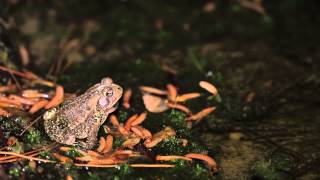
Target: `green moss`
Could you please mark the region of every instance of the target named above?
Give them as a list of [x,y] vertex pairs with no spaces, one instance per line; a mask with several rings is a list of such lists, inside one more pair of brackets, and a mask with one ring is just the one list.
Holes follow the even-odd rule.
[[9,174],[17,178],[18,177],[19,177],[21,172],[21,168],[19,167],[14,167],[9,170]]
[[171,137],[163,141],[156,146],[154,150],[155,152],[156,150],[157,154],[166,155],[182,155],[186,153],[185,149],[181,146],[180,140],[176,137]]
[[13,147],[12,145],[12,151],[17,153],[21,153],[24,152],[24,143],[17,141]]
[[88,175],[86,179],[91,180],[100,180],[101,179],[97,174],[90,172],[88,172]]
[[15,135],[19,134],[21,129],[15,122],[14,120],[13,122],[13,118],[10,118],[0,117],[1,124],[1,128],[6,132],[9,132]]
[[123,139],[119,138],[115,137],[117,138],[114,138],[113,143],[113,149],[116,149],[121,146],[124,141]]
[[41,135],[40,131],[35,129],[30,129],[32,130],[29,130],[26,136],[26,142],[30,144],[39,144],[41,139]]
[[251,169],[252,173],[255,178],[259,178],[267,180],[272,180],[279,179],[279,175],[275,168],[275,166],[270,162],[272,161],[261,160],[259,161],[258,161],[253,165]]
[[119,166],[120,167],[115,169],[117,169],[117,173],[120,178],[123,179],[127,177],[129,177],[130,174],[134,172],[134,169],[133,168],[128,165],[130,164],[123,164]]
[[71,149],[66,152],[65,151],[65,155],[70,157],[73,158],[82,156],[82,154],[78,151],[77,151],[75,147],[72,147]]
[[119,116],[117,116],[120,123],[123,123],[127,121],[128,117],[128,112],[127,112],[123,110],[119,110],[118,115]]
[[40,155],[41,158],[46,159],[52,159],[53,161],[53,159],[50,155],[51,153],[47,151],[41,151],[39,155]]

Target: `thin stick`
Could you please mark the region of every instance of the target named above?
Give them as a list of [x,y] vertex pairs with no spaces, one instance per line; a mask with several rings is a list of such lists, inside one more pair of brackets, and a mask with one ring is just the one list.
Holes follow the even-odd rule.
[[[21,157],[13,156],[4,156],[6,157],[2,157],[0,160],[0,164],[1,163],[13,162],[18,161],[22,159]],[[28,153],[23,154],[29,157],[33,157],[38,155],[42,152],[37,152],[35,153],[31,154],[33,153],[26,154]]]
[[[53,148],[57,145],[57,143],[53,143],[49,145],[44,147],[40,148],[24,153],[23,155],[28,156],[35,156],[41,153],[41,151],[44,151],[49,150]],[[4,162],[2,161],[6,160],[8,161],[9,159],[12,160],[12,158],[17,158],[17,156],[3,156],[5,157],[0,157],[0,162]],[[19,158],[15,160],[21,159]]]
[[[171,168],[175,167],[175,165],[169,164],[129,164],[130,167],[138,168],[142,167],[143,168]],[[73,165],[81,167],[90,167],[107,168],[112,168],[120,166],[118,165],[100,165],[88,164],[76,163]]]
[[16,85],[19,90],[23,89],[22,88],[20,84],[14,75],[14,73],[13,75],[10,71],[9,73],[10,75],[15,82]]
[[0,70],[8,72],[12,74],[13,74],[23,77],[27,79],[31,79],[23,73],[9,68],[2,66],[0,66]]
[[34,124],[39,120],[40,120],[40,118],[44,115],[41,115],[38,117],[25,128],[19,135],[20,136],[21,136]]
[[8,146],[4,146],[6,147],[1,147],[0,150],[1,151],[8,148]]
[[27,156],[17,153],[13,152],[0,151],[0,154],[6,155],[10,155],[17,156],[22,158],[27,159],[31,161],[31,160],[43,162],[48,163],[53,163],[56,161],[49,160],[38,158]]
[[175,165],[169,164],[132,164],[129,166],[133,167],[137,167],[137,168],[141,167],[152,168],[171,168],[175,167]]

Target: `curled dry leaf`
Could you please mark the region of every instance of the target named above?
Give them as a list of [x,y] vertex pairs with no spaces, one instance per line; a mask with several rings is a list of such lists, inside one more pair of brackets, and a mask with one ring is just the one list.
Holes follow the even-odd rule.
[[131,88],[127,89],[124,93],[123,98],[123,105],[125,109],[129,109],[130,107],[130,101],[132,94],[132,89]]
[[144,94],[143,97],[143,101],[146,108],[149,112],[158,113],[165,111],[168,109],[165,99],[161,98],[160,97],[149,94]]
[[192,114],[191,110],[185,106],[180,104],[172,103],[168,102],[170,103],[167,103],[167,106],[170,108],[177,109],[184,112],[188,114]]
[[140,124],[145,120],[147,116],[147,112],[145,112],[141,113],[133,122],[132,120],[131,126],[135,126]]
[[111,151],[112,150],[113,140],[113,136],[109,135],[106,137],[106,143],[104,148],[102,152],[105,153],[107,153]]
[[23,110],[23,108],[21,104],[15,104],[15,102],[13,103],[7,102],[4,100],[0,100],[0,109],[1,107],[6,108],[14,108],[18,109]]
[[120,134],[124,136],[128,136],[129,135],[129,131],[124,128],[122,124],[121,123],[118,127],[118,132],[119,130]]
[[10,99],[10,98],[4,96],[0,96],[0,101],[1,103],[11,105],[9,104],[13,105],[18,106],[22,108],[22,106],[21,102],[18,101],[14,99]]
[[65,163],[73,163],[73,160],[69,158],[58,153],[52,153],[52,156],[60,161],[60,162]]
[[138,114],[135,114],[131,116],[126,122],[124,126],[124,128],[128,131],[129,131],[132,125],[132,122],[136,120],[138,116]]
[[118,125],[119,127],[119,122],[116,116],[115,115],[111,115],[110,117],[110,121],[112,125],[117,127]]
[[196,114],[191,116],[187,118],[187,120],[192,121],[198,121],[202,119],[203,118],[208,115],[216,109],[216,107],[209,107],[207,108],[206,108]]
[[8,117],[12,116],[12,114],[1,108],[0,109],[0,116],[3,116]]
[[145,93],[149,93],[159,95],[167,95],[167,91],[163,90],[148,86],[140,86],[140,90],[144,92]]
[[204,154],[190,153],[191,154],[187,154],[184,156],[192,159],[197,159],[205,161],[208,165],[212,168],[213,172],[217,172],[217,164],[214,159],[209,156]]
[[101,158],[102,156],[98,153],[94,151],[90,150],[88,150],[87,153],[89,156],[96,158]]
[[105,141],[104,137],[100,137],[98,149],[97,147],[96,151],[98,152],[102,152],[106,145],[106,141]]
[[97,164],[101,165],[106,164],[104,165],[116,164],[116,162],[113,158],[107,157],[109,158],[98,159],[94,159],[88,162],[90,163],[87,164],[94,164],[99,165]]
[[58,85],[56,88],[56,92],[54,97],[51,100],[45,107],[45,109],[49,109],[58,105],[63,102],[64,96],[64,90],[62,86]]
[[66,180],[73,180],[72,176],[71,175],[67,175],[66,178]]
[[190,99],[194,99],[195,98],[200,97],[201,94],[199,93],[189,93],[181,95],[176,98],[176,102],[184,102]]
[[171,84],[167,84],[166,88],[167,86],[168,95],[168,99],[171,101],[176,101],[177,95],[177,90],[175,86]]
[[180,159],[188,161],[192,161],[192,159],[187,157],[181,156],[169,155],[171,156],[165,156],[157,155],[156,158],[157,161],[170,161]]
[[135,134],[141,138],[144,138],[144,134],[143,133],[139,128],[135,127],[131,127],[131,131]]
[[30,58],[29,53],[26,47],[24,47],[26,46],[22,44],[20,45],[19,46],[19,52],[22,62],[23,65],[25,66],[29,64],[30,62]]
[[18,96],[19,95],[10,94],[8,97],[8,98],[18,102],[25,105],[32,105],[36,103],[38,101],[34,99],[33,100]]
[[87,161],[85,162],[89,161],[93,161],[92,160],[97,158],[87,155],[89,156],[84,156],[74,158],[79,161]]
[[48,101],[44,99],[42,100],[41,100],[34,104],[29,110],[30,113],[32,114],[38,111],[44,107],[48,104]]
[[151,148],[155,146],[163,140],[167,139],[168,138],[176,135],[176,132],[170,127],[165,127],[165,129],[153,135],[152,139],[149,141],[145,141],[144,144],[147,148]]
[[146,129],[141,126],[135,126],[131,128],[131,129],[134,133],[134,130],[132,128],[135,128],[139,130],[139,132],[143,133],[142,134],[142,138],[144,139],[148,139],[152,137],[152,136],[151,132],[147,129]]
[[41,93],[37,90],[30,89],[22,91],[22,94],[21,95],[26,98],[49,98],[49,95],[44,93]]
[[206,81],[200,81],[199,83],[200,87],[201,87],[209,92],[214,95],[214,96],[218,94],[217,88],[212,84]]
[[126,147],[131,149],[140,142],[141,139],[140,138],[136,136],[137,137],[132,137],[126,140],[122,143],[122,147]]

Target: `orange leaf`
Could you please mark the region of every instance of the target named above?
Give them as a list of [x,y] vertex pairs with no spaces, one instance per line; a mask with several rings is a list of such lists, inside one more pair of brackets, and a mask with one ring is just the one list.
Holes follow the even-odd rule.
[[190,161],[192,161],[192,159],[187,157],[181,156],[173,156],[175,155],[165,156],[157,155],[156,158],[157,161],[168,161],[180,159]]
[[167,84],[166,88],[167,86],[168,96],[169,100],[174,101],[176,101],[177,95],[177,90],[175,86],[171,84]]
[[98,149],[97,147],[96,151],[98,152],[102,152],[105,146],[106,146],[106,142],[104,138],[102,137],[100,137]]
[[144,94],[143,97],[143,101],[146,108],[149,112],[158,113],[162,112],[168,109],[167,105],[166,104],[165,99],[160,98],[160,97],[148,94]]
[[41,100],[36,103],[30,108],[29,112],[32,114],[36,112],[47,105],[48,103],[48,101],[44,99],[42,100]]
[[141,91],[153,94],[162,95],[167,95],[167,92],[163,90],[158,89],[153,87],[147,86],[140,86],[140,89]]
[[207,108],[206,108],[196,114],[191,116],[186,119],[188,120],[198,121],[200,120],[212,112],[217,108],[215,107],[209,107]]
[[196,98],[200,96],[202,94],[198,93],[189,93],[181,95],[176,98],[176,102],[183,102],[187,100]]
[[0,116],[10,117],[12,114],[1,108],[0,109]]
[[201,87],[214,95],[214,96],[217,95],[218,92],[216,87],[212,84],[208,82],[204,81],[200,81],[199,83],[200,87]]
[[217,164],[214,159],[206,155],[202,154],[190,153],[191,154],[187,154],[184,156],[189,158],[202,160],[208,163],[208,164],[212,169],[215,173],[217,170]]
[[113,136],[109,135],[106,137],[106,143],[104,148],[102,152],[105,153],[107,153],[111,151],[112,150],[113,140]]
[[73,160],[67,157],[57,153],[52,153],[52,156],[60,161],[64,163],[73,163]]
[[125,109],[129,109],[130,107],[130,102],[129,102],[132,95],[132,91],[130,87],[129,89],[128,89],[124,92],[123,99],[123,105]]
[[182,104],[167,103],[167,106],[170,108],[177,109],[182,111],[188,114],[191,114],[192,113],[190,109],[185,106],[181,105]]
[[145,120],[147,116],[147,112],[144,112],[140,114],[131,124],[131,126],[135,126],[140,124]]
[[45,109],[49,109],[58,105],[63,102],[64,96],[64,90],[62,86],[58,85],[56,88],[56,92],[54,97],[51,100],[45,107]]
[[113,126],[119,126],[119,122],[116,116],[115,115],[111,115],[110,117],[110,121]]
[[136,114],[135,114],[129,118],[126,122],[124,126],[124,128],[128,131],[129,131],[132,125],[131,125],[133,121],[135,121],[137,119],[138,115]]

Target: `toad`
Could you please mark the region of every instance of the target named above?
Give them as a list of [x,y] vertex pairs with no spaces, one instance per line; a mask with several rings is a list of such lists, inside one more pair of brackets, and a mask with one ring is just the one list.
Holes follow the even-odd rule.
[[109,114],[115,111],[117,103],[122,96],[123,90],[119,85],[113,83],[112,79],[108,78],[102,78],[101,82],[88,89],[85,93],[77,97],[65,101],[60,106],[48,110],[43,117],[45,130],[51,139],[63,144],[79,146],[85,149],[92,149],[97,141],[98,130],[107,118]]

